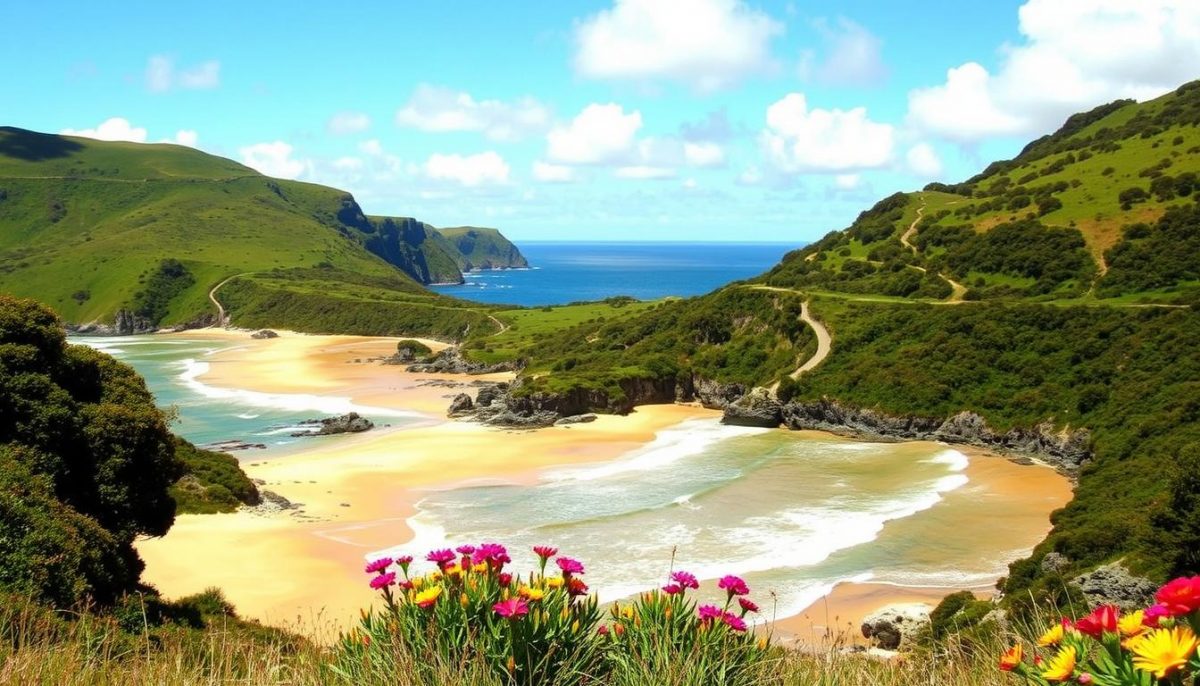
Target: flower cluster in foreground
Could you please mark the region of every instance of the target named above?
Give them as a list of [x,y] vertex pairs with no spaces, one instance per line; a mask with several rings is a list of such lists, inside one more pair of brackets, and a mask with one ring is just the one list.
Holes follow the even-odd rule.
[[1200,656],[1197,652],[1200,641],[1200,576],[1174,579],[1158,590],[1155,604],[1145,609],[1123,614],[1116,606],[1100,605],[1088,615],[1073,622],[1065,618],[1042,633],[1028,661],[1022,644],[1015,645],[1001,656],[999,663],[1002,670],[1015,673],[1036,684],[1074,683],[1107,686],[1152,686],[1156,684],[1200,684]]
[[700,589],[700,580],[686,571],[673,571],[663,589],[644,593],[629,603],[613,604],[607,623],[584,579],[585,565],[572,557],[559,556],[557,548],[536,545],[537,569],[521,576],[506,568],[512,560],[504,546],[494,543],[430,551],[424,558],[434,567],[425,574],[415,573],[412,556],[374,559],[365,566],[371,588],[380,592],[384,602],[383,612],[365,611],[359,628],[342,637],[339,648],[356,665],[392,659],[395,647],[450,665],[480,659],[507,682],[523,684],[554,683],[586,683],[614,670],[632,666],[641,669],[659,659],[688,657],[700,670],[729,676],[761,659],[768,649],[768,640],[748,632],[747,615],[759,611],[744,580],[731,575],[718,580],[717,587],[725,593],[724,605],[697,605],[687,592]]

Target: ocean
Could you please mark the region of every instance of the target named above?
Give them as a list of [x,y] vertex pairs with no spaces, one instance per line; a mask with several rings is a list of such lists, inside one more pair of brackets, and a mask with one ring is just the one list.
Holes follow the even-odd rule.
[[627,295],[644,301],[673,295],[685,297],[704,294],[731,282],[761,274],[779,262],[783,255],[799,246],[793,243],[704,243],[692,244],[676,243],[522,242],[518,245],[531,266],[527,269],[474,272],[465,275],[466,284],[431,287],[438,293],[482,302],[526,306],[541,306]]

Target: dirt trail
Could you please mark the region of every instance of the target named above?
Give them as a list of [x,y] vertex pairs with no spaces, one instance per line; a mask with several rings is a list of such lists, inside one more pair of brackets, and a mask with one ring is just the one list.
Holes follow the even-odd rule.
[[[804,373],[816,367],[827,358],[831,351],[832,343],[832,338],[827,328],[818,320],[812,317],[809,307],[809,300],[802,301],[800,320],[812,328],[817,338],[817,349],[811,357],[788,376],[794,380],[797,379]],[[748,288],[777,292],[785,292],[800,295],[805,295],[800,291],[779,287],[755,285]],[[778,385],[778,381],[770,389],[772,393],[776,392]]]
[[911,237],[915,236],[917,232],[917,226],[921,219],[925,208],[924,200],[922,200],[922,205],[917,209],[917,213],[915,218],[906,231],[900,236],[900,242],[911,251],[914,255],[918,255],[918,250],[910,241]]
[[228,282],[246,274],[238,274],[228,277],[219,283],[210,290],[208,296],[211,302],[214,304],[218,311],[217,326],[224,328],[230,325],[229,319],[225,309],[216,296],[217,291]]

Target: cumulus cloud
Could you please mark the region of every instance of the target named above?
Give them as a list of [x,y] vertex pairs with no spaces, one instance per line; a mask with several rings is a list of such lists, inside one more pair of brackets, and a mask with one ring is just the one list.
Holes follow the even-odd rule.
[[603,164],[626,159],[634,147],[636,134],[642,125],[642,116],[637,110],[627,114],[619,104],[589,104],[569,124],[555,127],[547,136],[549,158],[556,162],[572,164]]
[[800,69],[801,78],[829,84],[865,86],[878,84],[887,78],[887,69],[882,58],[882,41],[864,27],[844,17],[839,17],[833,25],[826,19],[819,19],[814,22],[814,27],[825,45],[824,56],[821,60],[815,51],[809,50],[802,54]]
[[927,178],[937,178],[943,173],[943,165],[938,155],[931,145],[923,142],[910,147],[906,154],[906,159],[909,169],[919,176]]
[[470,155],[435,153],[428,158],[423,167],[426,176],[434,180],[455,182],[464,186],[472,187],[490,184],[504,184],[509,180],[510,167],[498,153],[491,151]]
[[709,142],[684,142],[683,146],[684,158],[689,165],[699,167],[715,167],[723,165],[725,161],[724,149],[719,145]]
[[667,79],[682,82],[699,91],[712,91],[735,83],[748,75],[770,67],[770,40],[784,30],[783,25],[762,12],[751,8],[740,0],[691,0],[687,2],[664,2],[660,0],[615,0],[614,6],[589,17],[577,25],[575,64],[577,73],[590,78],[648,80]]
[[189,147],[198,148],[198,133],[193,130],[178,130],[171,142]]
[[422,83],[416,89],[408,101],[396,114],[396,125],[432,132],[477,131],[494,141],[514,141],[544,132],[549,126],[551,117],[549,109],[533,98],[521,98],[511,102],[495,100],[477,100],[468,93]]
[[786,173],[809,172],[849,172],[886,166],[892,159],[895,133],[891,125],[871,121],[863,107],[846,110],[809,109],[804,94],[792,93],[770,106],[767,112],[767,127],[760,135],[760,143],[766,156],[778,170]]
[[949,70],[943,84],[910,92],[908,122],[927,132],[961,143],[972,143],[989,136],[1040,133],[1058,126],[1071,113],[1119,98],[1148,99],[1162,94],[1195,77],[1195,65],[1200,63],[1200,4],[1192,0],[1106,0],[1085,3],[1072,0],[1028,0],[1018,11],[1021,44],[1005,47],[1000,66],[993,74],[974,61]]
[[371,120],[367,114],[354,111],[343,111],[335,114],[327,121],[326,127],[329,132],[338,135],[344,135],[364,132],[370,128]]
[[661,167],[646,165],[631,165],[617,168],[614,172],[614,175],[619,178],[632,179],[646,179],[659,180],[673,178],[676,176],[675,170],[667,167]]
[[220,61],[210,60],[188,68],[179,69],[172,58],[165,55],[154,55],[149,58],[144,76],[147,89],[153,92],[166,92],[176,88],[185,89],[212,89],[220,85]]
[[576,171],[571,167],[563,165],[558,165],[545,162],[539,160],[534,162],[532,167],[533,177],[539,181],[549,183],[568,183],[576,180]]
[[123,141],[143,143],[147,140],[147,129],[133,126],[127,119],[120,117],[114,117],[106,120],[94,128],[78,129],[65,128],[60,131],[62,135],[86,137],[104,141]]
[[838,190],[845,191],[853,190],[859,187],[862,181],[861,176],[857,174],[841,174],[834,177],[833,187]]
[[246,165],[268,176],[289,179],[296,179],[311,169],[311,163],[307,160],[299,160],[292,157],[294,150],[293,146],[283,141],[275,141],[254,144],[246,147],[239,148],[242,162]]

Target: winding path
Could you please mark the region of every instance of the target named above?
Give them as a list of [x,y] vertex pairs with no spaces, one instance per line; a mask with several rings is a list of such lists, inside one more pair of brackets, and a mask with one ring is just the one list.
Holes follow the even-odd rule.
[[[811,357],[788,376],[794,380],[798,379],[802,374],[811,370],[823,362],[831,352],[832,338],[827,328],[818,320],[812,317],[809,307],[809,300],[804,300],[801,305],[800,319],[813,330],[817,338],[817,349]],[[802,291],[779,287],[754,285],[746,287],[753,289],[805,295]],[[777,391],[778,381],[769,388],[773,394]]]
[[917,225],[921,220],[925,207],[924,200],[922,197],[922,205],[917,209],[917,213],[915,218],[906,231],[900,236],[900,242],[906,247],[915,255],[919,254],[918,249],[910,242],[910,238],[917,233]]
[[225,279],[213,287],[209,292],[208,296],[210,300],[216,307],[218,311],[217,326],[224,328],[229,326],[228,316],[225,309],[216,296],[217,290],[233,279],[246,275],[244,274],[236,274]]
[[490,320],[498,326],[498,330],[494,333],[490,335],[494,337],[502,334],[510,328],[509,326],[499,319],[494,316],[489,314],[487,315]]

